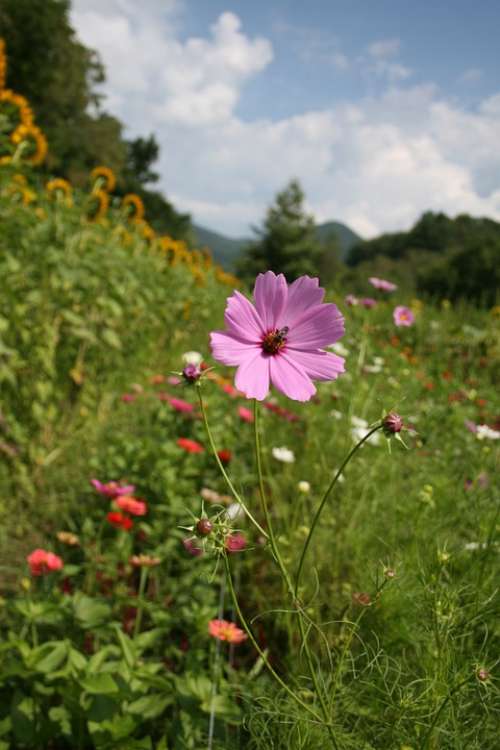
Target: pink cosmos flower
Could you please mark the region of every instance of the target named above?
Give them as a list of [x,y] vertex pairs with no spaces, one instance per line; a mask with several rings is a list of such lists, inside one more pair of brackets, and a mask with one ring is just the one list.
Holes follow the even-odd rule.
[[132,485],[121,485],[116,482],[103,483],[96,479],[90,479],[91,483],[98,492],[110,498],[116,497],[120,495],[128,495],[133,493],[136,487]]
[[360,300],[360,304],[367,309],[371,309],[377,305],[377,301],[374,299],[369,297],[365,297]]
[[40,576],[55,571],[61,570],[63,567],[63,560],[58,556],[53,553],[37,548],[27,557],[27,561],[30,567],[30,571],[33,576]]
[[415,320],[414,314],[408,307],[402,306],[397,306],[393,312],[393,319],[396,326],[401,327],[408,327],[412,326]]
[[228,621],[217,619],[213,619],[208,624],[208,631],[211,636],[222,641],[238,644],[247,639],[247,636],[243,630],[237,627],[234,623]]
[[128,495],[124,495],[116,498],[115,503],[118,508],[123,511],[132,515],[139,516],[147,515],[147,505],[145,502]]
[[233,553],[241,551],[245,549],[247,545],[246,538],[244,534],[240,532],[233,532],[226,537],[225,542],[225,547],[228,552]]
[[211,332],[211,347],[214,358],[226,365],[238,367],[234,385],[248,397],[262,401],[266,398],[271,383],[287,397],[300,401],[307,401],[317,392],[312,380],[334,380],[344,371],[344,358],[322,350],[344,335],[344,320],[336,305],[323,303],[324,291],[319,285],[318,279],[302,276],[288,286],[283,274],[276,275],[271,271],[258,275],[254,289],[255,306],[237,290],[228,298],[225,314],[227,330]]
[[368,282],[375,288],[387,292],[391,292],[397,289],[397,285],[389,281],[375,277],[369,277]]

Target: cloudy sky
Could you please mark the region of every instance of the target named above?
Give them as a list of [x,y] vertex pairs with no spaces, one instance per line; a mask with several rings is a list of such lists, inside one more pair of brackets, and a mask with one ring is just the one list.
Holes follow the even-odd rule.
[[248,235],[250,225],[259,224],[273,196],[293,177],[299,178],[306,192],[307,205],[318,221],[341,220],[365,237],[407,227],[426,209],[442,210],[452,215],[464,212],[500,219],[500,62],[498,42],[500,3],[496,0],[324,0],[128,0],[73,0],[72,23],[83,43],[98,50],[107,70],[105,108],[125,122],[128,137],[154,132],[161,147],[161,188],[178,209],[190,212],[195,222],[234,237]]

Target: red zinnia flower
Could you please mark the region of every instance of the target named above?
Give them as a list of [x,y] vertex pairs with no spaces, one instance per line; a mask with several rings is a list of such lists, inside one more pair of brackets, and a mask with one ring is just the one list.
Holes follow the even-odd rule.
[[63,560],[58,556],[53,553],[37,548],[27,557],[27,561],[30,567],[30,571],[33,576],[40,576],[55,571],[61,570],[63,567]]
[[112,511],[107,514],[107,520],[114,526],[118,528],[122,528],[123,530],[128,531],[133,527],[133,521],[129,518],[121,513]]
[[218,451],[217,454],[220,460],[223,464],[229,464],[232,458],[232,454],[231,451],[223,449]]
[[177,445],[189,453],[201,453],[205,451],[202,445],[196,441],[188,438],[179,438],[177,441]]

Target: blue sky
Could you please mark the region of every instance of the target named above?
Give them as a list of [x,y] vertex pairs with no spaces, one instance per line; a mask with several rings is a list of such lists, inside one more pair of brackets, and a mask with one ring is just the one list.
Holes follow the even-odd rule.
[[452,215],[464,212],[500,219],[500,87],[498,41],[500,3],[487,0],[474,4],[463,0],[412,2],[405,0],[255,1],[187,0],[105,0],[73,0],[72,23],[83,42],[99,51],[107,68],[106,107],[124,121],[129,135],[155,133],[161,147],[161,188],[179,209],[189,211],[196,222],[233,236],[247,235],[249,226],[260,222],[274,194],[295,176],[305,187],[308,208],[318,221],[341,220],[366,237],[407,227],[426,209],[443,210]]

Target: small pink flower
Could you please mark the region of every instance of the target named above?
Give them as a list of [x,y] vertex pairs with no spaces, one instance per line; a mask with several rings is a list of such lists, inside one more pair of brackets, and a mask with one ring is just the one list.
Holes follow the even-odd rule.
[[180,378],[178,376],[170,375],[172,376],[168,376],[167,381],[168,384],[173,386],[178,385],[182,382]]
[[40,576],[55,571],[61,570],[63,567],[63,560],[58,556],[52,553],[39,548],[37,548],[27,557],[27,561],[30,567],[30,571],[33,576]]
[[99,493],[111,498],[117,497],[119,495],[128,495],[133,493],[136,487],[132,485],[121,485],[116,482],[103,483],[96,479],[90,479],[91,483]]
[[181,399],[173,397],[168,398],[168,403],[177,411],[181,413],[192,413],[194,410],[194,405]]
[[248,422],[249,423],[253,423],[254,421],[254,417],[252,411],[244,407],[239,407],[238,410],[239,417],[244,421]]
[[246,633],[241,629],[237,627],[234,623],[218,619],[213,619],[208,624],[208,631],[211,636],[219,640],[231,643],[238,644],[247,639]]
[[124,495],[116,498],[115,501],[116,506],[121,510],[131,515],[140,516],[146,515],[147,511],[147,504],[143,501],[137,499],[129,495]]
[[201,444],[194,440],[187,438],[177,438],[177,445],[184,450],[189,453],[200,453],[204,452],[204,448]]
[[359,304],[359,301],[357,297],[352,294],[347,294],[344,300],[345,302],[348,306],[355,306]]
[[243,533],[239,532],[234,532],[227,536],[225,540],[225,547],[228,552],[233,553],[241,551],[245,549],[247,545],[246,539]]
[[137,397],[135,394],[127,393],[126,393],[121,396],[121,401],[125,403],[131,403],[135,401]]
[[369,309],[373,308],[377,305],[377,301],[374,299],[369,297],[365,297],[360,300],[360,303],[364,308]]
[[369,283],[375,288],[387,292],[391,292],[397,289],[397,285],[389,281],[375,277],[369,277]]
[[412,326],[415,320],[414,314],[408,307],[402,306],[397,306],[393,312],[393,317],[395,325],[399,327],[408,327]]
[[271,271],[258,275],[254,289],[255,306],[237,290],[228,299],[225,314],[226,330],[211,332],[211,347],[214,358],[226,365],[238,367],[234,385],[249,398],[265,400],[271,384],[289,398],[300,401],[308,401],[317,392],[312,380],[328,381],[336,379],[344,370],[344,358],[323,350],[344,335],[344,320],[336,305],[323,303],[325,291],[319,285],[318,279],[302,276],[288,286],[283,274],[276,275]]

